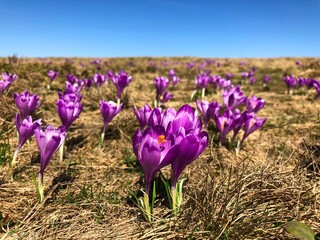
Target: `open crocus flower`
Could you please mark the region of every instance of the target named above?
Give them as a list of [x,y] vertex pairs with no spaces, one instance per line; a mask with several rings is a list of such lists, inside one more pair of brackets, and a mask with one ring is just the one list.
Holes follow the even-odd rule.
[[198,75],[195,79],[195,87],[198,89],[205,89],[210,81],[210,76],[206,73],[202,73]]
[[106,127],[110,122],[121,110],[123,105],[122,103],[118,106],[115,102],[111,101],[107,102],[102,100],[100,102],[100,109],[104,122],[104,126],[103,131],[101,137],[101,144],[102,144],[104,139]]
[[120,100],[123,90],[128,86],[132,79],[132,76],[128,76],[126,72],[122,71],[121,71],[117,74],[113,74],[112,78],[112,82],[113,82],[117,89],[118,106],[120,104]]
[[264,107],[266,103],[262,98],[257,98],[256,96],[252,96],[249,100],[248,98],[246,102],[246,107],[249,113],[254,112],[256,113]]
[[20,111],[22,120],[23,119],[27,117],[27,116],[32,114],[40,105],[39,97],[37,94],[31,95],[30,94],[28,91],[29,90],[26,90],[19,95],[18,93],[14,93],[14,100],[16,104]]
[[247,72],[242,72],[241,74],[241,78],[244,79],[245,79],[249,77],[249,73]]
[[63,126],[68,130],[71,125],[79,116],[82,110],[83,106],[83,105],[78,102],[68,102],[61,99],[60,98],[57,102],[57,108],[58,114],[61,120]]
[[223,99],[224,102],[227,107],[227,108],[232,109],[238,106],[247,100],[247,99],[246,95],[245,97],[239,86],[236,87],[232,88],[229,90],[225,90],[222,95]]
[[73,85],[73,84],[78,83],[79,80],[75,75],[71,74],[67,74],[66,76],[66,80]]
[[176,76],[173,76],[172,79],[172,84],[174,88],[181,80],[182,79]]
[[203,117],[204,121],[204,125],[206,128],[210,120],[214,115],[218,113],[221,108],[221,105],[220,105],[216,102],[209,103],[208,101],[204,100],[200,101],[198,100],[196,100],[196,104],[198,109],[201,113]]
[[34,131],[35,136],[39,151],[40,151],[40,171],[37,190],[40,197],[40,202],[42,202],[44,198],[44,190],[43,179],[44,171],[46,168],[50,160],[54,154],[60,147],[65,140],[66,135],[66,131],[65,127],[61,126],[56,129],[51,125],[48,125],[45,130],[46,131],[42,131],[41,127],[37,127]]
[[72,93],[64,94],[60,92],[58,92],[59,98],[60,99],[66,102],[81,102],[82,98],[82,96],[80,94],[76,93]]
[[253,113],[245,113],[244,116],[244,130],[245,132],[242,139],[241,143],[252,133],[263,126],[267,119],[268,118],[265,118],[261,120],[259,117],[255,118],[255,114]]
[[4,72],[2,72],[2,80],[5,81],[12,83],[18,79],[18,75],[16,74],[10,74],[10,73],[8,74]]
[[54,70],[49,70],[48,75],[49,79],[50,77],[50,82],[54,81],[58,76],[58,72],[52,71]]
[[173,70],[175,69],[170,69],[168,75],[168,77],[170,80],[174,78],[173,77],[177,76],[176,75],[175,71]]
[[136,131],[133,140],[133,148],[134,152],[144,171],[146,188],[145,186],[146,194],[149,194],[151,185],[153,181],[155,174],[163,167],[172,163],[175,158],[177,157],[179,150],[178,146],[173,144],[171,137],[167,139],[165,134],[165,130],[162,125],[158,125],[154,127],[149,127],[142,133],[140,129]]
[[134,105],[134,113],[138,120],[140,125],[140,128],[143,129],[147,124],[152,111],[151,107],[147,104],[145,104],[142,108],[140,108],[139,112],[138,110]]
[[291,76],[287,76],[283,77],[283,81],[284,81],[287,87],[288,91],[288,92],[291,96],[292,92],[292,89],[297,85],[297,81],[296,81],[294,76],[292,74]]
[[73,84],[68,81],[66,81],[66,91],[65,89],[64,94],[74,93],[78,93],[79,94],[83,86],[83,84],[79,82],[80,83],[75,83]]

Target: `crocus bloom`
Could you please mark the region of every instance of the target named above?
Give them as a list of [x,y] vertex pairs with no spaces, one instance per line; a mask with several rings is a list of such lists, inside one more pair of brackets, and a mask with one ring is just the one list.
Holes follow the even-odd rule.
[[59,99],[57,102],[57,106],[58,114],[61,120],[63,126],[68,130],[72,123],[77,119],[81,112],[83,107],[83,105],[78,102],[69,102],[62,100],[64,99]]
[[39,119],[33,122],[32,118],[33,117],[29,116],[25,119],[21,121],[20,116],[17,112],[14,119],[14,120],[19,137],[18,152],[23,145],[24,145],[27,140],[33,136],[34,132],[34,130],[40,126],[42,125],[41,119]]
[[106,81],[106,80],[105,76],[99,73],[95,74],[94,73],[93,79],[96,85],[99,86],[103,85]]
[[79,81],[79,83],[75,83],[73,84],[68,81],[66,81],[66,89],[64,93],[64,94],[75,93],[80,93],[81,90],[83,86],[83,83],[82,85]]
[[266,103],[262,98],[257,98],[256,96],[252,96],[249,100],[248,98],[246,102],[246,107],[249,113],[254,112],[256,113],[264,107]]
[[264,74],[263,81],[265,84],[269,83],[270,79],[271,79],[270,76],[266,75],[265,76]]
[[242,79],[245,79],[249,77],[249,73],[247,72],[242,72],[241,75]]
[[167,91],[168,92],[165,92],[161,100],[162,103],[164,103],[172,99],[173,98],[173,94],[171,94],[171,93]]
[[166,138],[166,132],[163,126],[159,125],[153,127],[148,127],[143,133],[139,128],[134,135],[133,142],[133,150],[144,171],[146,188],[146,193],[149,194],[150,188],[155,175],[161,168],[167,165],[171,164],[178,154],[179,150],[178,146],[173,144],[172,138]]
[[66,77],[67,81],[73,85],[74,84],[78,82],[79,80],[77,77],[71,74],[67,74]]
[[283,77],[283,81],[284,81],[288,88],[288,89],[292,88],[297,85],[297,81],[296,81],[294,76],[293,75],[291,76],[287,76]]
[[55,80],[58,76],[58,72],[52,71],[54,70],[49,70],[48,75],[50,79],[51,82]]
[[139,122],[140,126],[141,129],[145,127],[147,124],[152,111],[151,107],[147,104],[145,104],[142,108],[140,108],[139,112],[138,110],[134,105],[134,113],[137,118]]
[[214,117],[216,125],[217,128],[220,133],[220,142],[223,144],[225,141],[226,137],[229,132],[233,130],[234,123],[233,118],[233,114],[231,110],[228,110],[221,115],[218,113],[215,114]]
[[154,85],[156,88],[156,98],[158,102],[159,99],[161,95],[162,97],[162,95],[169,85],[169,79],[165,78],[160,76],[161,77],[158,77],[154,78]]
[[243,128],[244,122],[244,116],[247,112],[245,110],[245,112],[241,114],[241,111],[239,109],[235,109],[233,115],[233,141],[234,141],[237,135],[241,128]]
[[186,65],[186,66],[188,69],[192,69],[195,65],[195,63],[193,62],[188,62]]
[[115,102],[111,101],[107,102],[102,100],[100,102],[100,109],[104,122],[104,126],[103,133],[104,133],[107,126],[112,119],[119,113],[122,108],[123,104],[121,103],[118,107],[117,104]]
[[224,102],[226,106],[230,109],[232,109],[238,106],[244,102],[246,101],[247,97],[245,96],[244,95],[239,86],[236,87],[229,90],[225,90],[222,95],[223,99]]
[[250,79],[249,80],[251,85],[252,85],[256,82],[256,78],[254,77],[250,77]]
[[206,88],[210,80],[210,76],[205,73],[201,73],[203,74],[199,74],[195,79],[195,86],[197,89],[201,89]]
[[2,79],[3,81],[7,81],[12,83],[16,80],[18,79],[18,75],[16,74],[10,74],[10,73],[8,74],[4,72],[2,72]]
[[0,80],[0,94],[2,94],[5,90],[9,88],[11,84],[11,82],[6,80]]
[[198,134],[190,134],[183,136],[182,135],[182,140],[178,143],[179,149],[179,153],[176,157],[171,164],[172,172],[172,188],[176,188],[176,186],[178,179],[185,167],[191,163],[207,148],[208,144],[208,140],[209,138],[207,133],[203,131],[204,132],[202,132]]
[[196,99],[196,104],[198,109],[201,113],[203,117],[204,121],[204,124],[206,128],[211,118],[215,116],[214,115],[218,113],[221,107],[222,106],[217,103],[219,102],[215,102],[209,103],[208,101],[204,100],[201,101],[197,100]]
[[231,73],[227,73],[225,78],[227,79],[225,80],[231,80],[231,79],[233,76],[233,74]]
[[172,84],[174,88],[181,80],[182,79],[176,76],[173,76],[172,79]]
[[320,95],[320,81],[315,81],[314,83],[314,87],[316,90],[319,97]]
[[118,99],[120,99],[123,91],[125,87],[127,87],[130,82],[131,82],[132,78],[131,76],[128,76],[126,72],[122,71],[121,70],[118,74],[114,74],[112,77],[112,80],[117,89],[117,95]]
[[176,74],[174,70],[175,69],[170,69],[168,74],[168,78],[171,79],[175,76],[176,76]]
[[255,118],[255,114],[253,113],[246,113],[244,116],[244,129],[245,133],[244,134],[241,142],[242,142],[252,133],[263,126],[267,119],[268,118],[264,118],[262,121],[259,117]]
[[253,71],[249,71],[248,74],[248,78],[250,78],[254,76],[255,74],[255,72]]
[[82,98],[82,96],[80,94],[76,93],[70,93],[64,94],[60,92],[58,92],[59,98],[60,99],[61,99],[66,102],[81,102]]
[[32,114],[40,105],[39,97],[37,94],[31,95],[30,94],[28,91],[29,90],[26,90],[19,95],[18,93],[14,93],[14,100],[16,104],[20,111],[22,120],[23,119],[27,117],[27,116]]

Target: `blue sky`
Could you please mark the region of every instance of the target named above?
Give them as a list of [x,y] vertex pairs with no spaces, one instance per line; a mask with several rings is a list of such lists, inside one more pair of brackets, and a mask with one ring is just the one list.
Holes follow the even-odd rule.
[[81,0],[76,1],[70,0],[0,0],[0,23],[1,28],[0,43],[0,56],[6,56],[14,54],[27,57],[113,57],[139,56],[187,56],[210,57],[241,57],[320,56],[320,0],[228,0],[171,0],[123,0],[113,1],[93,0],[89,1]]

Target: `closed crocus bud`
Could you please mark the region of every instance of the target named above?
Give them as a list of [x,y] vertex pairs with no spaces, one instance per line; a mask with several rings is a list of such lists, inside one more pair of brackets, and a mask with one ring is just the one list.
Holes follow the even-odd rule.
[[268,118],[260,119],[259,117],[255,118],[255,114],[253,113],[246,113],[244,116],[244,129],[245,133],[244,134],[241,142],[243,142],[249,135],[263,126],[267,119]]
[[181,80],[182,79],[176,76],[173,76],[172,79],[172,84],[174,88]]
[[0,95],[6,90],[10,87],[11,83],[10,81],[4,80],[0,80]]
[[37,94],[31,95],[30,94],[28,91],[29,90],[26,90],[19,95],[18,93],[14,93],[14,100],[16,104],[20,111],[22,120],[23,119],[25,118],[29,115],[33,115],[32,114],[40,105],[39,97]]
[[157,77],[155,78],[154,79],[154,85],[156,89],[156,95],[157,101],[160,97],[165,91],[169,85],[169,79],[162,77]]
[[83,105],[78,102],[67,102],[61,99],[60,98],[57,102],[57,108],[58,114],[61,120],[63,126],[68,130],[72,123],[77,119],[81,112],[83,107]]
[[201,120],[200,120],[198,115],[194,108],[187,104],[185,104],[179,108],[172,122],[171,129],[170,131],[174,134],[178,132],[180,128],[181,127],[185,129],[186,134],[196,133],[197,134],[201,131],[202,125]]
[[106,80],[105,76],[99,73],[95,74],[94,73],[93,79],[96,85],[99,86],[103,85],[104,84]]
[[171,94],[171,93],[167,91],[168,92],[165,92],[161,100],[162,103],[164,103],[172,99],[173,98],[173,94]]
[[14,120],[19,137],[18,151],[19,151],[21,147],[25,144],[25,142],[33,136],[34,132],[34,130],[42,124],[41,119],[35,120],[37,121],[32,121],[32,117],[30,116],[29,116],[25,119],[21,121],[20,117],[18,113],[16,113]]
[[238,106],[243,103],[247,100],[247,99],[246,95],[245,97],[239,86],[235,87],[230,89],[231,90],[224,91],[222,95],[223,99],[224,102],[227,107],[227,108],[232,109]]
[[153,181],[155,175],[161,168],[171,164],[178,154],[179,150],[178,146],[173,144],[171,138],[166,139],[166,132],[163,126],[159,125],[153,127],[148,127],[145,131],[137,130],[134,135],[133,142],[133,150],[144,171],[145,181],[146,186],[145,188],[147,195],[150,191],[150,187]]
[[[121,71],[117,74],[115,74],[112,76],[112,80],[117,89],[117,95],[118,99],[120,99],[122,94],[123,90],[128,86],[132,79],[132,76],[128,76],[126,72],[122,71]],[[119,100],[118,101],[119,103]]]
[[256,82],[256,78],[254,77],[250,77],[250,79],[249,80],[251,85],[252,85]]
[[196,100],[196,104],[198,109],[201,113],[203,117],[204,121],[204,125],[206,128],[211,118],[214,117],[215,114],[218,113],[221,108],[221,105],[220,105],[216,102],[209,103],[208,101],[204,100],[200,101],[198,100]]
[[260,110],[265,106],[266,102],[261,98],[257,98],[256,96],[253,96],[249,99],[247,99],[246,104],[247,111],[250,113],[253,112],[257,113]]
[[297,85],[297,81],[296,81],[294,76],[293,75],[291,76],[285,76],[283,79],[283,80],[289,89],[292,88]]
[[179,177],[187,165],[188,165],[198,158],[199,155],[207,148],[208,144],[208,140],[209,138],[207,133],[203,131],[204,132],[202,132],[198,134],[189,134],[183,137],[182,135],[182,138],[178,145],[179,147],[179,153],[176,157],[171,164],[172,172],[172,188],[176,188],[176,185],[178,181]]
[[233,130],[233,126],[234,122],[233,114],[231,110],[228,110],[221,115],[218,113],[217,112],[214,116],[214,118],[216,125],[216,126],[220,134],[220,140],[221,144],[224,144],[226,137],[229,132]]
[[50,79],[51,82],[55,80],[58,76],[58,72],[52,71],[54,70],[49,70],[48,75]]
[[134,113],[138,120],[140,125],[140,128],[143,129],[147,124],[152,111],[151,107],[147,104],[145,104],[142,108],[140,108],[139,112],[138,110],[134,105]]
[[249,77],[249,73],[247,72],[242,72],[241,75],[242,79],[245,79]]
[[264,75],[263,80],[264,83],[266,84],[270,82],[271,78],[270,76],[266,75]]
[[10,74],[10,73],[8,74],[4,72],[2,74],[2,79],[3,81],[7,81],[12,83],[18,79],[18,75],[16,74]]
[[170,69],[168,74],[168,78],[171,79],[175,76],[176,76],[176,74],[174,70],[175,69]]
[[123,104],[120,104],[118,107],[117,104],[115,102],[111,101],[107,102],[102,100],[100,102],[100,109],[104,122],[104,129],[103,131],[104,133],[107,126],[115,116],[119,113],[122,108]]
[[74,84],[78,82],[79,80],[77,77],[71,74],[67,74],[66,76],[66,80],[73,85]]
[[225,80],[231,80],[233,76],[233,74],[231,73],[227,73],[225,78],[227,79]]

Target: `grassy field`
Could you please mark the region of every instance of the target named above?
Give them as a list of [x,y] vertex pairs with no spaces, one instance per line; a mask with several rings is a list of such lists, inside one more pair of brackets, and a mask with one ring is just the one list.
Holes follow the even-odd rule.
[[[283,58],[273,59],[216,59],[222,66],[208,65],[205,69],[211,70],[211,74],[224,76],[228,72],[234,73],[233,84],[238,86],[241,72],[250,70],[253,65],[257,67],[256,76],[258,80],[254,85],[243,85],[242,90],[248,95],[253,94],[264,99],[267,103],[258,116],[269,118],[265,125],[247,139],[239,155],[211,141],[205,152],[194,162],[185,169],[183,175],[186,179],[182,212],[174,217],[169,210],[164,188],[159,177],[156,178],[158,195],[155,205],[155,220],[151,223],[145,221],[129,190],[138,192],[144,188],[143,173],[132,152],[132,137],[139,125],[133,113],[133,106],[141,107],[146,103],[152,105],[155,94],[153,78],[160,75],[167,76],[169,68],[173,68],[182,80],[172,92],[175,97],[164,106],[177,109],[186,102],[196,108],[195,101],[189,98],[194,90],[194,78],[198,72],[198,68],[190,69],[185,68],[187,62],[195,61],[198,66],[203,59],[189,58],[131,58],[101,59],[109,64],[102,64],[101,72],[125,70],[134,78],[124,92],[124,108],[108,126],[103,148],[98,145],[103,123],[99,108],[100,99],[116,101],[116,89],[111,81],[99,88],[82,89],[84,107],[80,116],[72,125],[67,135],[65,162],[61,164],[56,153],[45,172],[46,198],[44,204],[39,204],[33,180],[39,173],[39,152],[34,138],[20,150],[13,181],[7,179],[8,161],[18,145],[13,117],[18,110],[13,100],[13,93],[28,90],[39,95],[42,104],[34,116],[42,119],[43,125],[52,124],[56,127],[61,124],[56,110],[57,90],[64,91],[66,74],[71,73],[83,78],[92,77],[98,70],[86,59],[25,59],[12,57],[0,59],[0,72],[16,73],[20,76],[0,98],[0,226],[0,236],[4,239],[295,239],[285,231],[285,224],[291,220],[301,221],[311,226],[316,232],[320,232],[320,164],[320,101],[315,90],[298,89],[288,96],[282,77],[289,74],[320,79],[320,60]],[[51,90],[46,89],[49,82],[47,71],[54,68],[60,75],[53,83]],[[205,99],[221,102],[221,96],[209,89]],[[262,86],[262,77],[266,74],[272,77],[267,88]],[[161,172],[168,177],[171,169],[166,168]],[[302,61],[303,66],[296,66],[296,60]],[[243,61],[248,63],[243,66],[238,63]],[[209,136],[213,134],[209,127]],[[67,161],[72,162],[67,168]]]

